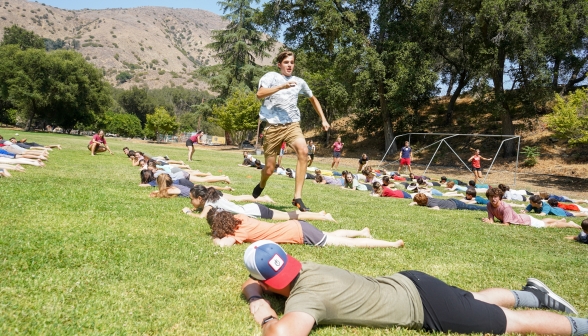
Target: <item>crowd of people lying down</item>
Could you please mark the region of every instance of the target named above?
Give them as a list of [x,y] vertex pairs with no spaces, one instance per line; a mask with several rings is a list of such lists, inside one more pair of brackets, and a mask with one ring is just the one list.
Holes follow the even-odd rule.
[[[521,189],[512,189],[507,185],[502,183],[493,187],[487,184],[477,183],[473,180],[467,182],[442,176],[439,180],[434,180],[427,176],[419,176],[411,173],[407,176],[402,176],[398,172],[381,170],[365,165],[359,174],[344,170],[340,172],[309,167],[303,174],[315,183],[335,186],[343,189],[360,191],[374,197],[387,197],[413,200],[408,205],[422,206],[435,210],[460,210],[485,211],[488,215],[485,221],[489,223],[497,221],[504,225],[513,224],[537,227],[556,227],[581,228],[576,222],[566,220],[567,217],[588,217],[588,200],[576,199],[553,194],[543,191],[537,192]],[[241,166],[262,169],[263,165],[249,153],[244,152]],[[292,169],[278,166],[274,174],[294,178],[297,172]],[[560,219],[548,218],[539,219],[535,216],[546,216],[547,215],[565,217]],[[583,231],[575,240],[586,241],[586,235]],[[512,208],[521,208],[517,214]],[[497,197],[500,201],[492,202]]]
[[29,165],[41,167],[45,167],[45,161],[48,161],[49,153],[55,148],[60,150],[63,148],[59,145],[43,145],[24,139],[18,140],[13,137],[7,140],[0,134],[0,177],[11,177],[12,175],[10,171],[17,171],[21,172],[25,171],[24,165]]

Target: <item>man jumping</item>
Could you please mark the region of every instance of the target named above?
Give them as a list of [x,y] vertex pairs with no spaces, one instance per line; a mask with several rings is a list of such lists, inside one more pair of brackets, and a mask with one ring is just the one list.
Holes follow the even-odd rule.
[[[449,285],[427,274],[417,271],[404,271],[388,276],[373,278],[363,276],[335,267],[308,262],[301,262],[285,253],[281,247],[272,241],[264,240],[251,244],[246,250],[244,256],[245,265],[250,273],[250,277],[242,286],[243,293],[248,302],[255,321],[261,325],[263,335],[308,335],[315,325],[354,325],[385,328],[398,326],[431,332],[478,333],[504,334],[505,333],[567,335],[579,336],[588,334],[588,319],[565,316],[550,312],[534,310],[510,310],[514,308],[545,308],[573,314],[578,314],[573,306],[550,290],[547,286],[537,279],[529,278],[521,291],[496,288],[486,289],[479,292],[469,292]],[[287,298],[281,320],[263,296],[264,290]]]
[[[277,63],[280,73],[274,72],[267,73],[260,79],[257,97],[264,100],[259,113],[260,119],[266,121],[270,124],[264,129],[264,144],[265,168],[261,170],[261,182],[253,189],[252,196],[256,198],[261,194],[269,178],[274,172],[276,164],[276,157],[279,153],[282,142],[286,142],[296,152],[297,158],[296,172],[303,172],[307,169],[308,151],[304,136],[299,125],[300,117],[300,111],[297,105],[298,95],[306,96],[321,119],[323,128],[326,132],[330,126],[325,117],[319,102],[303,79],[292,75],[295,63],[295,55],[290,51],[283,51],[277,57]],[[302,201],[302,190],[306,174],[296,174],[294,197],[292,204],[302,211],[309,211]]]

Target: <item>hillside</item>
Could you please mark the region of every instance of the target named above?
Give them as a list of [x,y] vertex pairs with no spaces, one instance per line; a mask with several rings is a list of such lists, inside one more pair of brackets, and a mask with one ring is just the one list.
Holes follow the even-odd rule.
[[[111,84],[121,88],[128,88],[133,85],[145,85],[151,88],[182,85],[187,88],[197,87],[204,89],[206,85],[194,79],[190,74],[201,65],[212,65],[217,63],[211,51],[204,46],[211,42],[211,31],[225,29],[226,23],[219,15],[206,11],[195,9],[175,9],[163,7],[143,7],[124,9],[86,10],[64,10],[40,3],[21,0],[5,0],[0,3],[0,29],[16,24],[41,36],[55,41],[63,39],[65,48],[72,48],[84,55],[86,59],[104,70],[106,77]],[[135,75],[131,81],[118,85],[115,78],[122,71],[128,71]],[[262,59],[258,63],[269,64],[272,59]]]

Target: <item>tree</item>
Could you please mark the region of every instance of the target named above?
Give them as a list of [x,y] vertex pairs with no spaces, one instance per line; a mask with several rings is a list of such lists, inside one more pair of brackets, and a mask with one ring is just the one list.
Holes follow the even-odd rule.
[[33,32],[20,27],[16,25],[12,25],[14,26],[4,28],[4,34],[2,42],[0,45],[17,45],[21,50],[25,50],[30,48],[39,49],[45,49],[45,43],[44,39]]
[[130,114],[124,113],[120,113],[106,112],[103,122],[103,128],[106,132],[116,134],[127,137],[138,137],[142,135],[142,131],[141,124],[140,120],[135,116]]
[[42,49],[28,49],[22,50],[16,45],[5,45],[0,48],[0,90],[2,97],[23,113],[27,121],[27,129],[31,129],[34,120],[60,125],[65,129],[70,129],[77,124],[91,124],[95,122],[96,117],[102,115],[111,103],[110,93],[101,71],[83,59],[82,55],[72,51],[60,50],[48,53]]
[[146,123],[146,118],[147,114],[152,114],[155,108],[155,104],[152,97],[148,93],[148,88],[140,88],[134,85],[130,90],[126,90],[120,93],[118,97],[118,101],[120,105],[126,112],[134,115],[138,117],[143,125]]
[[556,93],[555,99],[556,103],[553,110],[553,114],[548,117],[548,126],[555,132],[557,136],[563,139],[567,139],[569,144],[573,145],[580,144],[588,144],[588,90],[584,89],[577,89],[574,93],[569,95],[567,99]]
[[352,95],[353,107],[350,111],[360,111],[366,114],[378,114],[380,119],[378,123],[379,129],[383,129],[386,148],[391,145],[394,137],[394,127],[398,125],[411,125],[407,120],[412,118],[435,91],[436,73],[432,67],[432,53],[418,43],[424,34],[423,23],[418,21],[414,3],[394,0],[374,0],[362,1],[354,0],[328,1],[310,0],[302,6],[296,1],[273,0],[265,2],[260,20],[268,32],[275,35],[283,31],[286,44],[297,51],[309,54],[324,55],[333,66],[334,81],[341,83],[346,89],[347,95]]
[[123,71],[118,74],[117,73],[116,79],[119,84],[122,84],[132,79],[133,77],[133,75],[127,71]]
[[175,117],[171,116],[163,107],[156,107],[153,114],[148,114],[146,117],[147,121],[145,127],[146,133],[149,132],[154,134],[156,139],[159,141],[159,134],[168,134],[173,133],[177,130],[178,126]]
[[256,130],[258,123],[258,115],[261,103],[253,92],[249,93],[239,91],[233,93],[224,106],[213,106],[213,118],[210,120],[221,127],[230,134],[231,139],[237,141],[240,147],[248,131]]
[[266,37],[255,28],[254,17],[256,10],[251,7],[252,0],[227,0],[218,2],[224,14],[223,18],[230,21],[225,30],[214,30],[211,37],[214,42],[206,46],[215,51],[217,60],[218,58],[222,64],[213,68],[214,76],[211,83],[214,90],[220,93],[222,99],[229,96],[235,86],[239,91],[239,84],[246,86],[251,90],[256,89],[261,69],[256,63],[256,58],[270,57],[267,51],[273,47],[274,41]]

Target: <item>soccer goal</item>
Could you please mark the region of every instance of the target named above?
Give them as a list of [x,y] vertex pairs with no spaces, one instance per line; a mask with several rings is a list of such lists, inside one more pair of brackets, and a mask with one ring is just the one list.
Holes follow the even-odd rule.
[[473,137],[496,138],[500,138],[502,139],[494,156],[491,163],[484,176],[483,182],[484,184],[497,158],[504,143],[508,141],[517,141],[517,147],[515,167],[513,185],[516,185],[517,174],[518,170],[520,145],[521,139],[519,135],[500,135],[478,134],[464,134],[442,133],[408,133],[395,136],[391,144],[387,149],[380,162],[379,166],[383,167],[397,163],[399,163],[399,159],[392,161],[387,161],[385,160],[388,154],[392,154],[391,150],[396,140],[405,137],[411,144],[411,136],[441,136],[441,138],[412,153],[415,154],[433,146],[437,145],[434,153],[430,159],[423,173],[425,175],[440,149],[443,145],[447,146],[468,171],[472,172],[470,167],[457,153],[447,140],[456,138],[457,137]]

